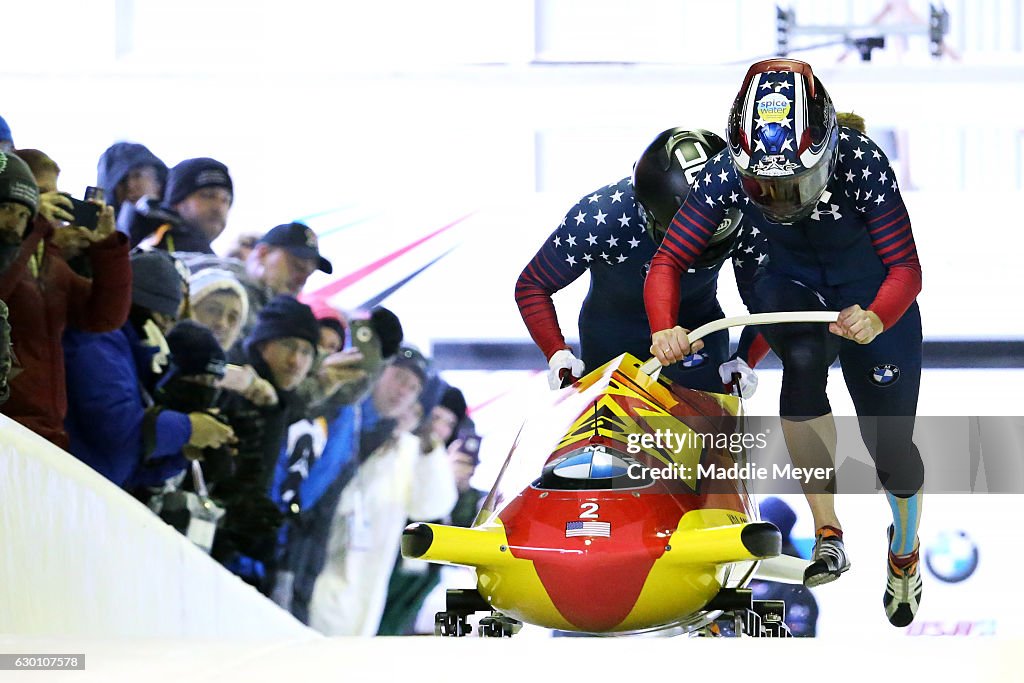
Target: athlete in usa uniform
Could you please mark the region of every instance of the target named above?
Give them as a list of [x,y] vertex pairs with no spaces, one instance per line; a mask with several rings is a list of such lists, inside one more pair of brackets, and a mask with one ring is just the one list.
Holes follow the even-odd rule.
[[[836,124],[830,99],[808,65],[794,60],[769,60],[751,66],[729,118],[729,149],[710,160],[674,219],[652,264],[644,296],[653,335],[652,349],[663,362],[672,362],[689,351],[685,331],[677,328],[678,277],[700,253],[719,220],[731,208],[740,208],[745,222],[767,234],[769,259],[754,286],[753,300],[761,312],[788,310],[841,310],[839,322],[831,325],[799,324],[769,326],[762,331],[784,366],[780,410],[791,455],[796,461],[823,443],[834,455],[835,429],[825,391],[828,368],[837,355],[861,423],[861,431],[894,514],[884,604],[889,622],[902,627],[914,618],[921,595],[916,534],[920,519],[923,464],[912,438],[920,381],[922,333],[916,297],[921,288],[921,269],[909,219],[893,172],[883,151],[865,134]],[[808,497],[819,531],[813,565],[804,581],[809,585],[821,585],[849,568],[830,494]]]
[[[643,288],[648,269],[658,247],[645,229],[646,217],[636,199],[632,179],[627,177],[584,196],[572,207],[519,276],[515,290],[516,302],[532,337],[551,364],[550,380],[553,389],[559,385],[558,369],[567,368],[577,378],[627,351],[641,359],[648,358],[650,332],[644,311]],[[718,332],[705,338],[704,348],[663,371],[666,377],[693,389],[722,392],[723,382],[719,368],[729,360],[727,331]],[[717,298],[717,280],[722,258],[711,267],[685,268],[675,278],[686,304],[679,322],[693,327],[724,317]],[[560,328],[551,297],[589,270],[591,275],[590,288],[579,313],[580,359],[573,357]],[[760,230],[739,226],[731,254],[736,280],[746,306],[755,270],[767,257],[767,248]],[[736,355],[752,367],[768,348],[753,332],[744,335]],[[742,369],[750,382],[754,374],[733,361],[724,371],[726,377]],[[708,134],[723,148],[722,138]],[[712,150],[698,160],[702,165]],[[672,204],[669,217],[679,204]],[[671,132],[665,131],[656,142]]]

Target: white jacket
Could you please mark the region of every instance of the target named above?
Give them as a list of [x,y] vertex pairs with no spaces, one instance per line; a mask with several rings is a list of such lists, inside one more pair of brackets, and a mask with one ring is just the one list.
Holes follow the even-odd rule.
[[327,635],[375,635],[384,610],[390,575],[407,520],[429,520],[443,517],[451,511],[458,497],[451,466],[445,449],[440,445],[427,455],[421,453],[420,438],[404,432],[398,438],[382,446],[364,462],[342,492],[334,517],[328,545],[328,559],[314,586],[310,607],[310,626]]

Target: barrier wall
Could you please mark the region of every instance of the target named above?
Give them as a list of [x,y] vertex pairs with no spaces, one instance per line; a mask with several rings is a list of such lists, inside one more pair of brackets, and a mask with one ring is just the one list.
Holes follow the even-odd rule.
[[241,638],[254,637],[315,639],[319,636],[227,571],[127,494],[78,460],[0,414],[0,633],[27,636],[111,638],[187,638],[198,637]]

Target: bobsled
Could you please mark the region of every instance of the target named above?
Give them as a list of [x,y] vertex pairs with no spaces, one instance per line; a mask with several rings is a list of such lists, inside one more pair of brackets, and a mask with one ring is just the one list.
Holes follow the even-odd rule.
[[[660,376],[659,363],[623,354],[556,393],[523,424],[472,528],[426,523],[409,524],[402,537],[402,554],[408,558],[468,566],[476,570],[477,586],[447,592],[447,610],[436,614],[435,633],[448,636],[467,635],[470,614],[489,612],[479,623],[480,636],[511,636],[525,623],[563,631],[596,634],[633,634],[661,631],[713,633],[724,617],[738,635],[785,635],[784,606],[753,601],[746,585],[753,577],[801,583],[805,562],[780,555],[781,535],[772,524],[759,520],[756,502],[741,474],[754,436],[744,432],[741,396],[691,390]],[[690,333],[691,340],[730,325],[793,320],[833,321],[819,313],[764,314],[721,320]],[[508,480],[514,470],[528,473],[521,487]]]

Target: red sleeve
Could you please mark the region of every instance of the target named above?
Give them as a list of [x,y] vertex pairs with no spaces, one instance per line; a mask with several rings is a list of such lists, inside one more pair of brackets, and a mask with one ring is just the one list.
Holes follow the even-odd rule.
[[680,270],[659,250],[652,262],[644,286],[644,301],[650,327],[652,333],[657,332],[675,327],[677,323],[680,294],[679,282]]
[[868,309],[876,313],[886,330],[894,325],[914,301],[921,290],[922,282],[922,272],[917,253],[909,218],[902,200],[897,198],[885,213],[868,216],[868,231],[876,252],[888,270],[887,274]]
[[763,335],[761,333],[757,333],[746,353],[745,361],[749,367],[753,368],[770,352],[770,347]]
[[895,324],[913,302],[921,289],[922,274],[909,217],[892,168],[886,156],[870,137],[844,127],[840,133],[840,165],[835,176],[845,178],[843,186],[847,196],[855,199],[855,210],[862,215],[874,250],[887,270],[887,274],[868,309],[876,313],[886,330]]
[[[644,288],[644,299],[649,323],[652,333],[672,328],[677,325],[680,296],[679,278],[700,256],[725,214],[725,208],[720,198],[716,202],[697,181],[672,220],[668,230],[651,264]],[[706,180],[712,180],[709,174]]]
[[518,308],[531,336],[544,355],[545,359],[550,359],[553,354],[562,349],[569,348],[561,332],[551,296],[553,292],[543,285],[530,275],[528,266],[517,279],[515,290],[515,297]]
[[132,284],[128,239],[123,233],[116,232],[108,238],[91,246],[88,251],[92,264],[94,276],[91,281],[72,272],[68,266],[62,263],[70,282],[68,307],[69,325],[86,332],[108,332],[120,328],[127,320],[131,305]]
[[596,235],[603,236],[602,228],[594,222],[594,215],[591,205],[598,209],[602,205],[598,202],[605,193],[595,193],[592,197],[582,198],[563,219],[561,223],[551,234],[520,274],[515,287],[515,299],[523,320],[532,338],[547,359],[560,350],[569,348],[562,334],[552,299],[552,295],[568,286],[589,269],[588,261],[584,260],[581,249],[587,235],[594,240]]

